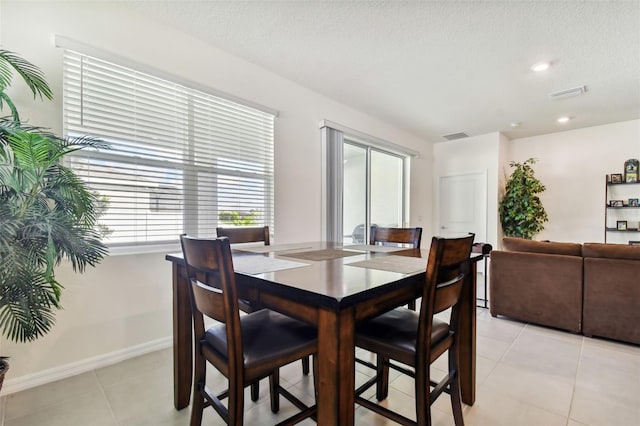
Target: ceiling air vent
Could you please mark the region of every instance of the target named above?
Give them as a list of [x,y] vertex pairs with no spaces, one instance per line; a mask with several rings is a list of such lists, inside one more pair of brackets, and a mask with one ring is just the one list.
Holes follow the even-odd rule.
[[448,140],[455,140],[465,138],[470,136],[463,132],[458,132],[460,133],[455,133],[447,135],[444,135],[443,137]]
[[578,87],[557,91],[549,94],[550,99],[560,99],[584,94],[587,91],[586,86],[578,86]]

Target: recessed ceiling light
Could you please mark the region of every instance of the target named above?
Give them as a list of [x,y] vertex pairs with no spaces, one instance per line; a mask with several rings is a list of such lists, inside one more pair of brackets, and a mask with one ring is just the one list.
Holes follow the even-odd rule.
[[521,122],[513,122],[511,124],[510,122],[510,126],[513,128],[516,128],[521,126]]
[[550,63],[548,62],[540,62],[533,65],[532,65],[530,69],[535,72],[542,72],[546,70],[550,67]]
[[557,119],[557,122],[561,124],[564,124],[570,121],[571,119],[571,117],[567,116],[562,116]]

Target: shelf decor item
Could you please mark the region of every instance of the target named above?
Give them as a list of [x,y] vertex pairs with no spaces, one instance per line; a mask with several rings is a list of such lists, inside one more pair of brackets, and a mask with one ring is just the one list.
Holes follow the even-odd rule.
[[537,234],[544,229],[544,223],[548,221],[547,214],[538,195],[547,189],[535,176],[532,166],[537,161],[533,157],[521,163],[512,161],[510,165],[514,170],[506,183],[504,196],[499,204],[499,212],[502,228],[505,236],[517,237],[531,239]]
[[626,231],[627,229],[627,221],[625,220],[621,220],[617,221],[617,230],[622,231]]
[[628,159],[624,164],[624,182],[631,183],[638,182],[639,160],[635,159]]
[[640,206],[638,198],[629,198],[628,201],[628,206],[631,207],[638,207]]
[[623,207],[624,205],[624,201],[622,200],[610,200],[609,204],[611,208],[612,207]]
[[622,174],[618,174],[611,174],[611,183],[621,183],[623,182],[623,178]]

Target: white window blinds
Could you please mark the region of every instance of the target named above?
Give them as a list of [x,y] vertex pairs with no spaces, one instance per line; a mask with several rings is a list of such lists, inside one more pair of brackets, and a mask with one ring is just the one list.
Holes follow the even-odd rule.
[[67,50],[64,55],[64,132],[71,137],[86,135],[98,137],[112,145],[110,150],[80,151],[71,158],[71,167],[104,199],[106,208],[100,219],[101,226],[108,228],[106,242],[112,246],[153,244],[175,242],[181,233],[199,236],[214,236],[216,226],[268,225],[273,229],[273,167],[274,115],[175,83],[95,58]]

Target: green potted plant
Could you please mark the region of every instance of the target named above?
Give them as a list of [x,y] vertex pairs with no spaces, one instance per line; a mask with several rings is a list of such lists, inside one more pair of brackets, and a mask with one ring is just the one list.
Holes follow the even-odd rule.
[[70,261],[74,271],[83,272],[87,265],[95,266],[108,251],[102,243],[97,221],[101,210],[101,201],[98,195],[90,190],[62,161],[66,155],[88,147],[101,148],[107,145],[94,138],[60,138],[42,128],[31,126],[21,121],[16,107],[5,90],[10,86],[13,70],[19,74],[36,97],[52,99],[52,93],[40,70],[32,64],[9,51],[0,50],[0,109],[7,105],[11,114],[0,118],[0,328],[4,337],[19,342],[32,341],[48,332],[54,323],[54,310],[59,309],[62,286],[56,279],[55,269],[64,258]]
[[499,204],[499,213],[503,231],[505,236],[517,237],[531,239],[538,233],[544,229],[544,223],[548,221],[547,214],[538,195],[546,190],[545,186],[536,178],[532,166],[536,163],[536,159],[530,158],[522,163],[511,161],[510,167],[515,168],[506,184],[504,196]]

